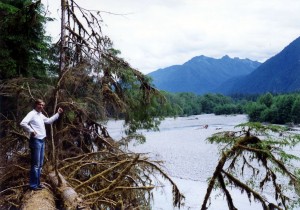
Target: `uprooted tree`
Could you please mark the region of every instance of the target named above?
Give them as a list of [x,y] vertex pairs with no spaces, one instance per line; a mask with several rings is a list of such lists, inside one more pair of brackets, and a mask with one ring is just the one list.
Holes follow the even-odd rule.
[[[102,34],[101,27],[102,21],[100,12],[92,12],[84,9],[71,0],[61,0],[61,38],[51,49],[46,56],[45,52],[48,48],[43,32],[42,23],[46,20],[41,12],[41,1],[32,2],[28,0],[11,1],[7,0],[0,2],[0,25],[3,30],[0,41],[1,52],[0,57],[3,61],[0,65],[1,80],[0,89],[1,110],[0,179],[0,207],[7,209],[36,209],[43,207],[47,209],[119,209],[141,208],[150,206],[151,192],[155,185],[155,181],[151,175],[158,174],[170,181],[173,186],[173,205],[181,207],[183,197],[176,185],[161,168],[160,162],[149,160],[145,155],[132,153],[126,150],[122,146],[132,139],[143,140],[143,136],[136,134],[138,128],[157,129],[161,119],[159,111],[165,102],[164,97],[155,89],[151,85],[149,79],[122,59],[118,57],[118,51],[113,48],[111,40],[106,36]],[[43,190],[34,192],[28,190],[29,165],[30,159],[28,145],[28,135],[20,128],[19,123],[26,113],[32,109],[31,104],[36,98],[41,98],[47,103],[43,114],[51,115],[61,106],[64,110],[64,114],[55,124],[47,128],[45,163],[43,168],[42,179],[47,188]],[[112,139],[105,126],[108,119],[120,117],[125,119],[126,136],[119,140]],[[20,23],[20,31],[15,31],[14,25]],[[19,52],[17,57],[14,51]]]
[[[298,168],[300,159],[297,154],[293,154],[291,149],[298,145],[300,141],[300,135],[286,127],[273,125],[265,125],[258,123],[247,123],[236,126],[240,129],[233,131],[226,131],[217,133],[207,139],[211,143],[217,143],[221,148],[221,155],[212,177],[209,179],[207,191],[204,198],[201,209],[205,210],[209,208],[211,194],[214,189],[219,189],[227,201],[228,209],[233,210],[237,209],[234,203],[234,199],[231,193],[231,188],[236,188],[248,196],[249,202],[254,201],[260,203],[263,210],[270,210],[293,209],[300,206],[299,192],[300,188],[300,176]],[[291,150],[290,154],[285,151]]]

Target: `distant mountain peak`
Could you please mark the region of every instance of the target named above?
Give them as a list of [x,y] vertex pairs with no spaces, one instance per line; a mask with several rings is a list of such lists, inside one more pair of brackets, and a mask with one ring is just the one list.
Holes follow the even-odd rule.
[[200,62],[204,60],[212,59],[212,58],[202,55],[198,56],[196,56],[192,58],[186,62],[185,63],[193,62],[197,62],[200,61]]
[[192,92],[197,94],[212,93],[221,93],[226,95],[235,94],[258,94],[267,92],[276,93],[285,93],[289,92],[300,91],[300,36],[276,55],[270,58],[262,64],[257,61],[253,61],[247,58],[241,59],[237,57],[231,58],[227,54],[218,59],[209,57],[202,55],[194,57],[182,65],[176,65],[157,70],[157,71],[147,74],[153,78],[153,83],[158,89],[170,92]]
[[228,55],[226,55],[221,58],[222,60],[226,60],[231,59]]
[[275,93],[286,93],[291,92],[300,91],[300,37],[299,37],[293,41],[281,51],[277,54],[266,61],[255,70],[248,75],[238,79],[232,80],[228,83],[224,84],[217,89],[220,92],[227,95],[232,94],[260,94],[268,92]]
[[202,55],[193,57],[193,58],[186,62],[182,65],[176,65],[157,70],[148,74],[148,75],[152,77],[154,85],[159,89],[171,92],[192,92],[197,94],[201,94],[205,93],[210,92],[222,83],[228,79],[234,77],[248,74],[260,65],[259,62],[247,60],[247,63],[245,60],[233,58],[233,59],[226,55],[219,59],[209,57]]

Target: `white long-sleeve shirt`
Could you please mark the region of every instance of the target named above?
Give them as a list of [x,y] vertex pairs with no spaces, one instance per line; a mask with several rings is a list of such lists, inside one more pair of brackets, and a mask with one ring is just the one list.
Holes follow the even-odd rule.
[[51,117],[49,119],[40,112],[38,112],[34,109],[35,110],[30,111],[21,122],[20,124],[28,133],[36,132],[35,138],[40,139],[42,139],[46,137],[46,133],[45,124],[51,124],[56,120],[59,118],[59,114],[57,113]]

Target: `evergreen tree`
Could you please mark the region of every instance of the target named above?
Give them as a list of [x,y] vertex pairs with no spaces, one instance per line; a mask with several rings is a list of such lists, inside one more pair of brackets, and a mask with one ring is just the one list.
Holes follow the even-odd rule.
[[41,78],[46,76],[48,63],[47,60],[47,54],[50,43],[50,37],[45,36],[44,23],[48,20],[43,13],[43,8],[40,1],[34,2],[31,0],[2,0],[0,3],[0,80],[13,78],[18,76]]
[[276,123],[281,124],[282,124],[293,121],[292,120],[292,115],[291,115],[293,103],[294,102],[294,98],[292,95],[288,94],[289,95],[283,95],[276,97],[275,103],[278,110],[278,118]]
[[292,108],[291,112],[292,120],[295,123],[299,124],[300,122],[300,97],[298,96],[294,102]]
[[261,116],[262,112],[266,109],[266,106],[263,104],[261,104],[257,102],[252,102],[246,105],[246,111],[249,117],[249,121],[256,122],[261,122]]
[[258,102],[265,105],[269,108],[270,108],[273,102],[273,95],[271,93],[268,93],[264,94],[258,98]]

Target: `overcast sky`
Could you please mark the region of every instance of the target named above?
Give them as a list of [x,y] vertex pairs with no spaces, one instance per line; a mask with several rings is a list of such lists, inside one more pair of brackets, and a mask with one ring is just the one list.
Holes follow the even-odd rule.
[[[122,15],[114,15],[102,12],[102,17],[104,21],[103,32],[112,39],[115,48],[121,50],[121,56],[135,68],[146,74],[157,69],[183,63],[196,56],[203,55],[219,59],[225,55],[232,57],[246,58],[263,62],[278,53],[292,41],[300,36],[300,0],[76,0],[79,5],[87,9],[99,10]],[[47,29],[56,41],[59,37],[59,30],[60,0],[41,0],[51,13],[50,16],[59,19],[56,23],[49,24]]]

